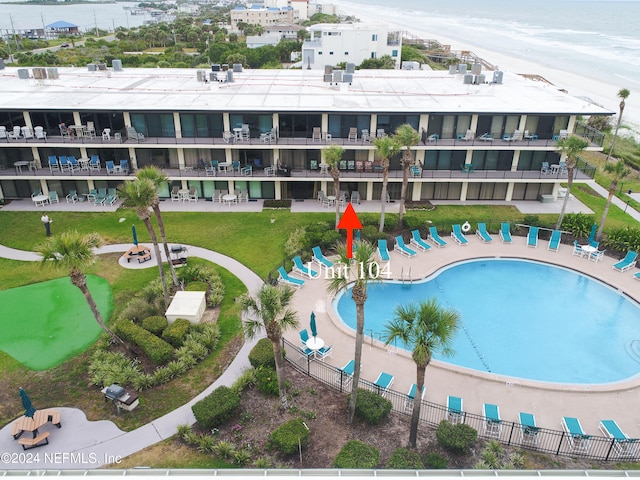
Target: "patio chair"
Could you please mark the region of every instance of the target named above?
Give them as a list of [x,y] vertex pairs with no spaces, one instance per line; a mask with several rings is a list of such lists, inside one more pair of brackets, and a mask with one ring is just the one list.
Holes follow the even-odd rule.
[[102,132],[102,140],[105,141],[110,141],[111,139],[111,129],[109,128],[104,128]]
[[327,357],[331,356],[333,350],[331,345],[330,345],[323,347],[316,351],[315,356],[322,361],[324,361]]
[[196,187],[190,187],[189,190],[188,197],[188,201],[191,202],[197,202],[198,200],[198,193]]
[[452,227],[451,236],[458,245],[464,246],[468,245],[468,241],[466,237],[462,232],[460,224],[454,224]]
[[128,160],[124,159],[121,159],[119,165],[121,173],[128,175],[129,171],[129,165]]
[[239,173],[241,168],[240,165],[240,161],[238,160],[234,160],[232,163],[232,172],[237,172]]
[[523,444],[536,445],[538,442],[539,436],[538,438],[539,429],[536,425],[535,416],[532,414],[524,412],[519,412],[519,416],[520,430],[521,441]]
[[106,161],[105,164],[106,170],[108,175],[115,174],[116,174],[116,171],[114,161],[108,160],[110,161]]
[[629,250],[626,255],[622,260],[618,262],[613,265],[613,269],[618,271],[623,272],[634,267],[636,263],[637,253],[633,251]]
[[498,405],[485,403],[483,406],[483,413],[484,417],[483,426],[483,430],[485,435],[496,438],[499,438],[502,430],[502,421],[500,417]]
[[75,156],[69,156],[68,159],[69,165],[72,172],[76,170],[80,170],[80,165]]
[[455,424],[463,420],[464,413],[463,410],[463,402],[462,398],[454,396],[449,395],[447,398],[447,417],[450,423]]
[[638,440],[629,438],[621,429],[615,420],[601,420],[599,424],[599,429],[604,435],[613,440],[613,447],[619,457],[624,457],[635,456],[638,444]]
[[545,161],[543,161],[541,167],[541,173],[546,175],[550,173],[550,167],[549,162]]
[[512,243],[512,238],[510,232],[510,224],[507,222],[502,222],[501,224],[501,228],[499,233],[502,243]]
[[548,250],[556,252],[558,251],[561,238],[561,233],[563,233],[559,230],[554,229],[552,232],[551,238],[550,238],[548,246]]
[[394,376],[385,372],[381,372],[378,377],[374,383],[378,394],[385,397],[394,380]]
[[479,222],[478,227],[476,231],[476,234],[480,240],[484,243],[491,243],[493,239],[492,238],[487,231],[486,224],[484,223]]
[[440,139],[439,134],[432,134],[428,136],[427,139],[428,142],[436,142]]
[[351,382],[353,380],[353,376],[355,367],[355,360],[351,360],[345,364],[342,368],[336,366],[336,371],[335,382],[339,385],[348,386]]
[[313,127],[312,134],[312,142],[321,142],[322,140],[321,127]]
[[578,453],[587,454],[590,448],[590,440],[591,436],[586,434],[585,433],[578,419],[574,417],[565,417],[562,418],[562,426],[568,435],[567,436],[569,442],[570,450]]
[[371,143],[371,137],[370,133],[368,129],[363,129],[361,132],[361,139],[363,143]]
[[577,256],[583,257],[586,253],[578,243],[577,240],[574,240],[574,244],[573,248],[572,255]]
[[180,188],[177,186],[173,186],[171,191],[170,196],[172,201],[181,201],[180,193],[179,192]]
[[592,253],[588,256],[588,260],[593,262],[596,263],[602,260],[603,257],[606,250],[596,250],[598,251]]
[[33,139],[34,137],[32,130],[28,127],[27,126],[23,126],[21,129],[22,137],[23,135],[24,139]]
[[357,127],[350,127],[350,129],[348,135],[348,142],[356,142],[358,134]]
[[302,287],[304,284],[304,280],[289,276],[289,275],[282,266],[278,268],[279,280],[288,285],[298,288]]
[[315,271],[303,264],[302,260],[301,260],[300,256],[295,256],[293,259],[294,264],[293,271],[311,279],[318,277],[319,274]]
[[[417,386],[414,382],[411,386],[404,400],[403,411],[407,412],[412,410],[416,391],[417,390]],[[426,390],[425,386],[423,385],[422,390],[421,401],[424,397]]]
[[68,194],[66,196],[66,202],[69,203],[76,203],[78,200],[77,190],[70,190]]
[[429,228],[429,234],[427,239],[437,247],[439,248],[442,247],[446,247],[447,243],[447,242],[440,237],[437,231],[437,227],[432,226],[430,227]]
[[95,201],[97,194],[97,190],[95,189],[90,189],[88,194],[87,195],[87,200],[90,201]]
[[304,329],[299,332],[300,339],[303,346],[306,346],[306,343],[309,339],[309,335],[307,329]]
[[407,247],[402,236],[400,235],[395,237],[395,241],[394,250],[405,256],[410,257],[408,258],[415,256],[417,252],[411,248]]
[[532,226],[530,227],[529,228],[529,232],[527,238],[527,247],[530,247],[537,248],[538,237],[539,227]]
[[71,171],[72,169],[68,159],[66,156],[60,156],[58,162],[60,166],[60,170],[63,171],[67,170]]
[[319,246],[314,246],[312,249],[313,255],[311,260],[315,262],[321,267],[330,268],[335,264],[326,258],[323,254]]
[[378,256],[382,262],[388,262],[390,261],[390,257],[387,246],[387,240],[385,239],[380,239],[378,240],[377,251]]
[[51,204],[55,203],[59,203],[59,199],[57,191],[53,190],[52,190],[50,191],[49,192],[49,203]]
[[8,133],[8,137],[11,139],[15,139],[16,140],[20,138],[21,134],[21,127],[19,126],[14,126],[13,129],[14,130],[10,133]]
[[102,206],[104,203],[107,196],[107,193],[106,188],[100,188],[99,187],[98,192],[95,196],[94,201],[94,206]]
[[98,155],[91,155],[90,162],[90,169],[100,171],[101,169],[101,165],[100,160]]
[[0,126],[0,139],[8,139],[8,136],[7,131],[5,126]]
[[57,157],[53,155],[52,155],[48,157],[48,164],[51,172],[52,174],[54,170],[57,171],[61,171],[58,161]]
[[95,125],[93,121],[88,121],[84,130],[84,135],[90,138],[95,138],[96,134],[96,132]]
[[126,132],[127,138],[133,139],[137,141],[138,143],[141,142],[145,142],[145,137],[143,133],[137,132],[135,128],[131,127],[126,127]]
[[487,132],[477,138],[482,141],[489,141],[489,142],[493,141],[493,139],[492,135],[488,132]]
[[416,229],[411,231],[412,236],[410,240],[410,245],[411,245],[422,251],[430,251],[431,247],[426,241],[421,238],[419,230]]
[[247,176],[252,176],[252,167],[251,165],[247,165],[247,166],[241,168],[241,171],[242,175]]

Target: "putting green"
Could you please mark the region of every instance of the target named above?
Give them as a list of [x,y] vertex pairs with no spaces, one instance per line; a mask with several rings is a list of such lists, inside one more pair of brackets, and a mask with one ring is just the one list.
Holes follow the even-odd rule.
[[[0,291],[0,349],[33,370],[43,370],[51,368],[82,352],[97,340],[102,331],[95,319],[81,291],[72,284],[69,276],[58,279],[8,290]],[[113,311],[113,298],[110,286],[105,279],[91,275],[87,275],[87,285],[104,319],[109,319]]]

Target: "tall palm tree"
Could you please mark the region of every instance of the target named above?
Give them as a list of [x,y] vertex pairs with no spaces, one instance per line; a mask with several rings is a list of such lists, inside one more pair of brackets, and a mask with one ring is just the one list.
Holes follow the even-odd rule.
[[631,171],[621,159],[616,162],[614,163],[604,163],[604,170],[612,175],[613,177],[609,186],[608,196],[600,223],[596,235],[597,240],[601,239],[605,222],[607,217],[611,202],[619,182],[632,173]]
[[401,124],[396,130],[394,137],[397,143],[403,147],[402,163],[403,171],[403,178],[399,210],[398,228],[402,227],[405,206],[409,175],[410,166],[415,162],[411,148],[419,143],[420,139],[419,133],[409,124]]
[[416,448],[417,435],[421,404],[421,394],[424,384],[426,368],[430,362],[434,352],[440,352],[447,355],[452,353],[451,344],[459,325],[460,315],[455,309],[441,307],[434,297],[416,304],[412,303],[406,306],[400,305],[396,307],[393,320],[387,323],[385,330],[387,338],[386,345],[399,338],[407,347],[412,347],[412,358],[416,365],[416,390],[414,396],[409,439],[409,447]]
[[578,154],[584,150],[589,144],[589,142],[583,138],[575,135],[571,135],[565,138],[562,138],[557,141],[557,146],[560,151],[562,157],[566,156],[567,180],[567,191],[563,203],[560,215],[555,229],[560,229],[573,183],[574,171],[577,161]]
[[383,174],[383,178],[381,200],[381,214],[379,228],[379,232],[383,232],[385,216],[385,210],[387,194],[389,163],[390,158],[400,150],[401,146],[392,135],[374,139],[374,144],[376,148],[376,152],[380,158]]
[[618,137],[618,131],[621,124],[623,112],[625,107],[625,101],[630,95],[630,91],[625,88],[620,89],[617,95],[621,100],[619,106],[619,114],[616,125],[611,145],[608,154],[606,158],[606,162],[608,162],[613,151],[616,141]]
[[72,284],[80,289],[86,300],[96,321],[105,332],[110,335],[112,341],[122,343],[121,339],[111,330],[107,327],[87,286],[84,270],[95,262],[96,258],[94,249],[101,246],[103,242],[100,236],[96,233],[82,234],[75,231],[67,231],[56,236],[48,237],[46,241],[36,247],[36,251],[42,255],[41,265],[52,266],[56,268],[68,270]]
[[136,177],[141,179],[144,178],[151,180],[155,186],[156,194],[151,206],[153,210],[160,234],[172,278],[173,284],[177,288],[179,284],[174,265],[171,261],[169,247],[167,242],[166,233],[163,220],[160,209],[160,201],[158,191],[161,185],[169,181],[167,176],[155,166],[147,166],[137,171]]
[[367,286],[376,280],[377,274],[375,268],[368,268],[374,263],[373,259],[374,247],[370,242],[362,240],[357,243],[352,259],[347,258],[346,244],[342,243],[338,245],[337,252],[342,263],[348,266],[345,276],[339,275],[330,280],[328,289],[331,293],[335,294],[353,284],[351,294],[356,306],[356,331],[354,361],[354,368],[347,423],[352,423],[355,411],[357,392],[361,370],[362,349],[364,338],[363,334],[365,321],[364,306],[367,299]]
[[336,197],[335,206],[335,211],[336,231],[340,218],[339,202],[340,188],[340,175],[339,166],[344,152],[343,148],[336,145],[332,145],[324,149],[324,162],[329,165],[329,170],[334,182],[334,196]]
[[125,182],[118,187],[119,196],[124,199],[124,206],[134,208],[138,217],[145,225],[152,241],[156,258],[163,291],[164,306],[166,310],[170,304],[170,299],[165,276],[164,266],[161,257],[157,236],[150,219],[150,208],[157,195],[154,183],[148,179],[135,179],[137,180]]
[[281,342],[283,332],[289,329],[298,327],[298,320],[295,312],[289,308],[294,292],[289,286],[273,286],[265,283],[253,297],[247,293],[240,297],[241,310],[248,315],[243,324],[245,335],[249,338],[254,338],[263,327],[267,336],[272,343],[274,354],[280,399],[280,408],[284,410],[288,405],[285,383],[284,364]]

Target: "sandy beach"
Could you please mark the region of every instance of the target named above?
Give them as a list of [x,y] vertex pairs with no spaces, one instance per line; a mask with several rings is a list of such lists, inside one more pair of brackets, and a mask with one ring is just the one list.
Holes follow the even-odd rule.
[[[448,37],[446,31],[425,30],[421,25],[421,19],[408,14],[401,24],[394,18],[390,19],[375,8],[363,9],[362,5],[341,1],[330,2],[337,7],[341,15],[349,15],[357,17],[361,22],[388,24],[390,28],[405,31],[424,39],[434,39],[445,45],[450,45],[452,50],[470,50],[490,63],[499,66],[502,71],[520,74],[531,74],[540,75],[559,88],[566,90],[569,94],[579,97],[586,97],[595,103],[615,113],[611,123],[616,122],[619,109],[619,99],[616,95],[621,88],[628,88],[624,84],[614,85],[602,81],[597,78],[590,78],[567,71],[560,70],[538,63],[534,63],[526,59],[498,52],[485,50],[481,45],[472,45]],[[631,94],[627,99],[623,117],[623,124],[632,126],[635,133],[636,139],[640,140],[640,95]]]

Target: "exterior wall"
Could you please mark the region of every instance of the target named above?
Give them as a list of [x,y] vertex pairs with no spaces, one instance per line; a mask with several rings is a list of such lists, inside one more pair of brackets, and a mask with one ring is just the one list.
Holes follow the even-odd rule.
[[265,26],[285,22],[294,22],[298,20],[297,11],[289,8],[276,10],[272,9],[235,9],[230,12],[231,23],[232,29],[236,30],[238,22],[243,22],[248,24]]

